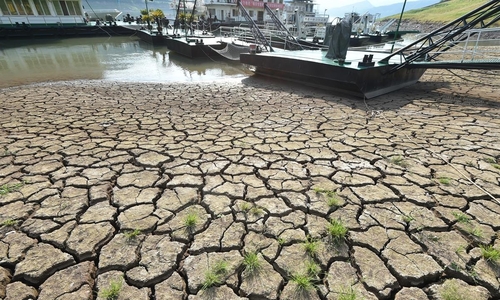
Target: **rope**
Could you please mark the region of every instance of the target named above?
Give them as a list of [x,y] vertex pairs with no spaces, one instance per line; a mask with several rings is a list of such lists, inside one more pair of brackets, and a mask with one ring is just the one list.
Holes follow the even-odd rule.
[[[440,159],[445,162],[448,166],[452,167],[457,173],[487,195],[493,200],[500,204],[500,201],[497,199],[490,193],[476,183],[474,182],[465,174],[454,166],[454,165],[449,162],[441,155],[429,148],[423,148],[427,151],[436,157]],[[371,110],[372,114],[374,113],[382,117],[385,121],[389,122],[394,125],[395,125],[391,120],[386,118],[383,114],[383,113],[379,111],[375,111],[370,109],[366,101],[366,97],[364,97],[364,103],[367,110]],[[402,134],[412,143],[418,146],[418,143],[416,142],[409,136],[403,131],[402,130]]]
[[227,43],[225,48],[224,48],[220,50],[214,48],[210,46],[207,46],[215,52],[224,57],[231,60],[239,60],[241,52],[242,53],[248,53],[249,50],[247,46],[242,46],[236,45],[229,43]]

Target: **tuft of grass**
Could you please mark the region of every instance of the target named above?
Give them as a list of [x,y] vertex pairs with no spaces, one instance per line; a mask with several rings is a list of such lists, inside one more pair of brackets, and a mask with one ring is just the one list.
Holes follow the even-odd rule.
[[329,207],[340,206],[340,199],[336,192],[331,190],[328,190],[320,188],[314,188],[313,191],[317,193],[322,194],[326,196],[326,200],[327,204]]
[[251,206],[248,202],[244,202],[240,204],[240,210],[244,213],[248,213],[250,211],[251,207]]
[[406,162],[404,158],[400,155],[392,157],[391,156],[390,162],[394,164],[404,168],[408,167],[408,162]]
[[338,293],[337,299],[340,300],[356,300],[357,296],[357,295],[352,286],[348,286],[348,287],[342,287]]
[[313,290],[315,287],[311,277],[309,275],[299,274],[294,274],[290,279],[291,282],[296,285],[296,290],[302,293],[303,292],[307,292]]
[[99,297],[103,298],[107,300],[116,300],[118,297],[122,287],[123,283],[123,279],[117,279],[119,280],[114,280],[110,282],[109,286],[107,288],[103,289],[99,292]]
[[341,220],[336,219],[332,219],[329,224],[327,228],[327,232],[334,242],[338,242],[342,241],[346,237],[348,230],[342,222]]
[[18,221],[19,220],[8,219],[4,221],[0,224],[0,227],[12,227],[16,225],[17,225]]
[[500,165],[496,159],[487,157],[483,160],[488,163],[493,167],[496,169],[500,169]]
[[246,274],[251,275],[257,273],[261,270],[262,266],[262,265],[259,259],[258,254],[257,252],[249,252],[244,255],[243,261],[243,265],[245,268],[244,270]]
[[124,234],[125,238],[129,241],[135,240],[141,233],[142,232],[138,229],[134,229],[132,232],[132,230],[124,232]]
[[223,276],[227,275],[228,269],[228,264],[226,261],[222,260],[215,263],[210,269],[205,272],[205,276],[204,281],[202,286],[202,290],[206,290],[216,285],[218,285],[222,283]]
[[227,261],[223,260],[222,260],[215,263],[212,269],[213,269],[215,273],[222,274],[224,275],[227,274],[229,265]]
[[460,254],[465,252],[466,250],[465,246],[461,245],[455,250],[456,255],[457,254],[460,255]]
[[480,246],[482,257],[487,261],[493,263],[497,263],[500,259],[500,250],[496,249],[491,245],[487,245],[483,246]]
[[482,238],[484,235],[481,229],[476,227],[473,227],[466,229],[467,233],[478,238]]
[[280,236],[277,240],[278,244],[281,246],[285,244],[286,243],[286,239],[281,237]]
[[493,164],[497,163],[497,161],[493,158],[489,157],[485,157],[484,160],[484,161],[488,163]]
[[468,293],[467,295],[467,291],[463,289],[460,289],[458,285],[454,282],[448,282],[450,281],[443,283],[443,288],[440,293],[440,298],[444,300],[472,300],[472,299]]
[[255,216],[259,216],[259,215],[263,214],[263,212],[262,208],[261,208],[257,206],[253,206],[250,210],[250,213]]
[[439,177],[438,179],[439,183],[443,184],[444,185],[450,185],[451,183],[451,179],[447,177]]
[[185,217],[184,222],[184,224],[187,228],[189,230],[193,230],[196,225],[197,225],[198,221],[198,216],[195,212],[191,212]]
[[319,265],[313,260],[308,260],[305,265],[306,265],[306,274],[312,277],[317,277],[321,271],[321,269]]
[[306,241],[304,241],[303,245],[304,249],[309,256],[314,257],[317,253],[319,249],[320,245],[320,242],[313,238],[309,236],[308,235]]
[[222,283],[222,280],[220,274],[218,274],[212,271],[213,270],[208,270],[205,274],[205,276],[204,281],[202,286],[202,290],[206,290],[216,285],[218,285]]
[[411,223],[410,222],[415,220],[416,219],[412,216],[410,215],[412,214],[403,214],[402,216],[402,220],[407,224]]
[[457,222],[462,223],[469,223],[471,219],[466,215],[462,213],[452,212],[452,215],[456,218]]
[[24,182],[12,184],[5,184],[1,186],[0,187],[0,195],[5,195],[18,190],[26,184],[26,182],[22,181]]

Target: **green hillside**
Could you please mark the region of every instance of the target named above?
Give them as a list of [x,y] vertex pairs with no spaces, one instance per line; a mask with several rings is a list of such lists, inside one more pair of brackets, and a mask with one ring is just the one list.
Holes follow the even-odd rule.
[[[407,11],[405,11],[403,15],[403,19],[407,19],[432,22],[445,23],[452,21],[488,2],[484,0],[442,0],[442,1],[434,5],[419,9]],[[399,18],[399,15],[395,15],[387,18],[387,19],[394,18]]]

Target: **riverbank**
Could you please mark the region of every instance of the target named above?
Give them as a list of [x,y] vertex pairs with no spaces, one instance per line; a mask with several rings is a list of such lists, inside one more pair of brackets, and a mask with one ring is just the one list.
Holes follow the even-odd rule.
[[493,299],[499,297],[500,268],[481,249],[499,249],[500,177],[500,101],[497,94],[500,83],[498,72],[428,70],[418,84],[366,102],[254,76],[235,83],[189,84],[133,84],[90,81],[44,84],[0,89],[0,150],[0,254],[0,296],[9,299],[69,297],[79,299],[104,299],[112,293],[128,299],[306,299],[337,299],[343,294],[355,294],[358,299],[434,299],[450,292],[471,299]]

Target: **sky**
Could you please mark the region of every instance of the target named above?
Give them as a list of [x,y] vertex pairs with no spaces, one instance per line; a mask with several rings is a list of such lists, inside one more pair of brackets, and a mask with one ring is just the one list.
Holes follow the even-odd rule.
[[[336,7],[346,6],[360,2],[365,1],[363,0],[344,0],[340,1],[328,0],[315,0],[314,2],[318,4],[315,8],[319,11]],[[404,2],[404,0],[367,0],[374,6],[381,6]],[[417,0],[407,0],[410,1],[419,1]]]

